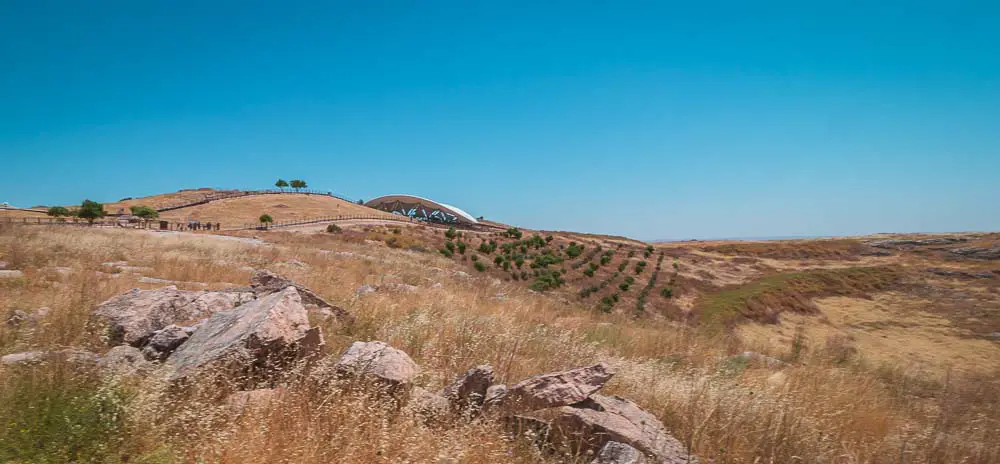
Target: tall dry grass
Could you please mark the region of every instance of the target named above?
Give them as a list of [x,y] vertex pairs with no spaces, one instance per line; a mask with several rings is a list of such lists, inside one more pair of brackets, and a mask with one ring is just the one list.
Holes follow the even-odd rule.
[[[245,284],[252,267],[266,267],[297,280],[352,312],[357,320],[348,326],[315,318],[323,328],[329,353],[337,353],[354,340],[383,340],[408,353],[424,368],[416,383],[433,391],[476,364],[493,364],[501,381],[509,383],[542,372],[607,360],[620,371],[605,389],[633,399],[656,414],[697,456],[716,462],[829,462],[833,463],[1000,462],[998,377],[923,379],[897,368],[867,366],[838,345],[793,348],[768,354],[794,362],[780,371],[730,356],[751,348],[729,333],[711,332],[654,318],[640,319],[603,314],[492,279],[456,276],[450,261],[433,254],[392,249],[298,234],[262,234],[269,244],[257,244],[215,237],[108,230],[16,228],[0,231],[0,258],[25,271],[26,279],[0,283],[0,305],[4,312],[49,307],[52,311],[35,326],[0,327],[0,353],[70,347],[104,351],[99,334],[85,329],[94,304],[130,288],[163,286],[139,282],[139,274],[114,271],[101,263],[123,260],[148,269],[141,275],[180,282],[179,287],[194,289]],[[235,417],[212,391],[178,397],[154,382],[114,384],[127,400],[125,424],[109,435],[110,456],[135,462],[522,462],[573,460],[564,456],[543,456],[524,442],[504,439],[500,425],[491,421],[430,425],[359,392],[323,390],[292,375],[281,383],[286,392],[266,408]],[[361,284],[405,283],[419,287],[414,291],[381,291],[358,298],[353,291]],[[9,369],[2,374],[9,380],[28,373]],[[68,381],[47,383],[45,387],[59,392]],[[13,384],[4,382],[2,394],[10,394]],[[17,415],[17,407],[3,413]]]

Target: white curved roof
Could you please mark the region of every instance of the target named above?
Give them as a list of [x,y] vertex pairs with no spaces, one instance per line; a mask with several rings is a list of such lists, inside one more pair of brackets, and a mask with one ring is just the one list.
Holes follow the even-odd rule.
[[381,200],[392,197],[404,197],[422,201],[437,205],[444,209],[448,210],[455,213],[471,223],[479,223],[473,216],[461,209],[454,206],[426,198],[407,194],[392,194],[378,197],[367,202],[367,204],[371,204],[379,202]]

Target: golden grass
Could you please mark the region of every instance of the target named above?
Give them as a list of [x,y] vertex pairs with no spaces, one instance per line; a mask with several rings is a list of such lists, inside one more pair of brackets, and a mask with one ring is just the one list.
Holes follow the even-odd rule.
[[718,253],[728,255],[750,256],[762,258],[783,259],[856,259],[865,248],[861,241],[854,239],[818,239],[814,240],[776,241],[754,242],[742,242],[726,243],[702,247],[703,251]]
[[276,222],[316,218],[322,216],[351,215],[374,215],[392,217],[391,213],[386,213],[332,197],[319,195],[290,194],[268,195],[235,198],[215,201],[202,205],[161,213],[161,218],[176,222],[186,222],[190,220],[198,220],[204,222],[221,223],[223,228],[241,227],[246,224],[256,224],[262,214],[269,214]]
[[[95,303],[139,284],[137,274],[105,272],[100,263],[118,260],[152,268],[146,275],[188,282],[243,283],[250,274],[245,266],[270,268],[295,279],[352,312],[358,320],[350,325],[316,321],[323,327],[330,353],[336,353],[355,340],[380,339],[408,352],[424,369],[416,383],[436,390],[473,365],[490,362],[502,381],[509,383],[540,372],[607,360],[619,371],[606,390],[634,399],[660,417],[671,431],[705,461],[742,463],[785,462],[908,462],[997,462],[1000,456],[996,377],[969,379],[955,375],[943,383],[894,369],[878,369],[846,357],[834,346],[765,348],[771,355],[798,360],[778,374],[762,366],[731,361],[728,356],[755,347],[726,332],[709,333],[663,320],[604,315],[489,278],[463,277],[454,273],[455,263],[438,255],[335,240],[263,233],[259,237],[279,243],[255,244],[216,237],[115,230],[8,228],[0,232],[0,258],[25,271],[26,279],[0,287],[0,308],[30,310],[46,305],[53,310],[37,327],[0,327],[0,354],[30,349],[78,346],[104,351],[99,335],[83,330]],[[541,456],[523,443],[502,438],[499,423],[490,421],[429,426],[354,391],[316,388],[292,375],[283,385],[288,392],[269,408],[234,418],[212,393],[176,398],[154,384],[128,385],[127,425],[107,442],[113,456],[130,456],[129,462],[318,462],[507,462],[572,461],[569,457]],[[415,293],[380,292],[358,297],[353,292],[361,283],[401,282],[419,286]],[[8,379],[25,374],[10,370],[0,374]],[[307,266],[287,264],[293,258]]]

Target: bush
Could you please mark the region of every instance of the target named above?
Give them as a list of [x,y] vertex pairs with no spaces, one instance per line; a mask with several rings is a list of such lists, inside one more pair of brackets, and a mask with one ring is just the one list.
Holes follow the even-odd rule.
[[448,249],[449,248],[443,248],[439,250],[440,253],[446,257],[451,258],[453,255],[453,251]]
[[623,262],[619,264],[618,270],[619,272],[623,272],[627,266],[628,262]]
[[626,283],[630,285],[634,283],[635,279],[634,278],[630,276],[626,276],[624,280]]
[[479,247],[479,251],[484,254],[492,254],[497,248],[497,243],[491,239],[489,242],[482,242]]
[[448,241],[449,242],[445,242],[445,247],[449,252],[453,253],[455,250],[455,246],[454,242]]
[[445,233],[445,237],[449,239],[453,239],[457,236],[457,232],[455,228],[454,227],[450,227]]
[[517,268],[520,269],[523,265],[525,261],[523,256],[519,255],[515,257],[514,261]]
[[594,275],[594,270],[590,268],[588,268],[583,271],[583,273],[588,277],[593,277]]
[[459,253],[464,255],[466,251],[467,246],[465,242],[457,242],[457,246]]
[[326,228],[326,232],[331,233],[338,233],[342,232],[342,230],[338,225],[334,224],[329,224]]
[[474,262],[478,261],[479,258],[478,255],[473,254],[471,257],[472,261]]
[[504,261],[504,260],[503,256],[499,255],[497,255],[494,259],[494,263],[495,265],[500,266]]
[[532,268],[544,268],[550,265],[555,264],[562,262],[561,259],[549,253],[545,253],[535,258],[535,260],[532,264]]
[[551,242],[553,240],[553,236],[551,235],[547,235],[545,238],[545,242]]
[[479,261],[475,261],[474,264],[475,269],[480,272],[484,272],[486,270],[486,266],[481,262]]
[[514,227],[513,227],[506,230],[505,233],[506,236],[517,240],[521,239],[522,235],[522,233],[518,228]]
[[575,242],[571,242],[567,248],[566,251],[567,256],[571,258],[575,258],[582,254],[585,248],[586,247]]
[[551,270],[544,270],[539,272],[530,287],[533,290],[541,292],[556,288],[563,284],[565,281],[560,276],[559,271]]
[[66,207],[60,206],[55,206],[48,208],[47,215],[54,217],[67,217],[71,215],[71,212]]
[[624,282],[620,284],[619,287],[622,291],[628,291],[630,287],[630,284],[628,283],[624,283]]
[[130,211],[132,215],[139,217],[143,219],[153,219],[159,216],[158,212],[154,209],[148,206],[138,205],[130,206]]
[[673,294],[673,289],[670,287],[666,287],[662,289],[660,293],[663,297],[668,299],[672,298]]

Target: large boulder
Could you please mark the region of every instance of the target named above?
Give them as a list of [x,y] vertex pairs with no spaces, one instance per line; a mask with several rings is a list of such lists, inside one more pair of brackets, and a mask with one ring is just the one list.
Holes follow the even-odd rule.
[[253,300],[254,294],[245,292],[215,292],[178,290],[174,285],[160,289],[150,290],[135,289],[101,303],[94,313],[95,319],[107,324],[109,329],[109,344],[116,345],[124,343],[137,347],[142,347],[154,333],[172,324],[181,324],[198,321],[220,311],[228,311],[242,304]]
[[250,302],[232,310],[217,312],[199,326],[189,339],[167,358],[166,364],[174,368],[169,379],[177,380],[208,372],[224,373],[250,382],[272,378],[273,374],[297,359],[318,354],[322,345],[322,338],[318,328],[312,330],[298,291],[292,286],[281,291]]
[[330,356],[320,362],[316,372],[321,375],[326,376],[332,374],[338,378],[361,378],[375,381],[391,387],[406,385],[421,371],[418,365],[403,351],[396,349],[381,341],[355,342],[334,362]]
[[138,349],[128,345],[119,345],[111,349],[101,357],[97,364],[103,373],[117,377],[126,377],[145,374],[151,372],[154,368],[155,364],[150,362],[145,359],[142,352]]
[[289,287],[293,287],[297,289],[304,305],[308,307],[314,307],[318,310],[325,312],[330,311],[336,318],[348,318],[348,313],[344,309],[329,303],[309,289],[297,283],[292,280],[281,276],[265,269],[261,269],[254,272],[251,278],[251,289],[257,297],[261,297],[281,291]]
[[602,387],[616,373],[610,366],[603,362],[594,365],[558,372],[537,375],[522,381],[512,386],[503,398],[502,405],[508,412],[513,413],[531,411],[573,404],[584,400]]
[[589,452],[598,454],[608,442],[617,442],[627,444],[651,458],[652,462],[671,464],[689,463],[688,455],[683,444],[669,434],[664,426],[657,418],[629,400],[615,396],[593,395],[591,398],[576,404],[538,413],[551,420],[551,440],[553,444],[581,453]]
[[426,422],[433,423],[441,421],[447,417],[450,411],[450,402],[444,397],[440,395],[426,390],[420,387],[413,387],[411,391],[407,406],[409,410],[423,418]]
[[487,395],[487,391],[492,384],[494,376],[492,367],[488,365],[480,365],[471,369],[442,390],[440,395],[448,399],[455,411],[477,411],[482,408]]

